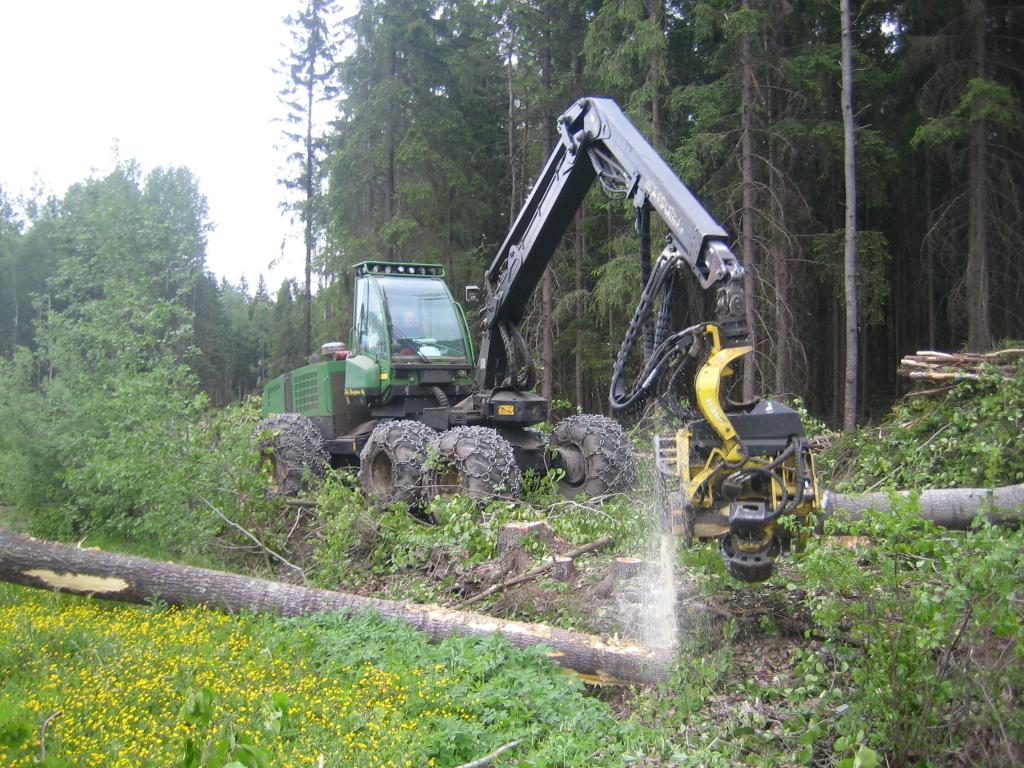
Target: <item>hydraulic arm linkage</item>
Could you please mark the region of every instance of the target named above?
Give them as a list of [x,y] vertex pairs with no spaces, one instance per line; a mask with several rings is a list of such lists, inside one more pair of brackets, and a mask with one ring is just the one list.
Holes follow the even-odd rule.
[[[630,199],[636,208],[643,292],[614,364],[609,400],[616,412],[635,409],[655,396],[681,426],[654,439],[665,526],[671,525],[690,538],[716,538],[732,575],[752,582],[769,577],[776,558],[791,535],[780,519],[790,516],[803,521],[816,506],[817,492],[811,458],[798,414],[775,401],[731,402],[726,392],[740,360],[751,352],[743,286],[744,267],[730,249],[726,233],[614,103],[609,99],[583,98],[558,118],[560,140],[485,276],[486,304],[482,312],[484,332],[477,367],[478,388],[524,391],[536,383],[532,365],[518,329],[527,301],[590,187],[596,179],[610,197]],[[694,276],[703,290],[716,290],[716,320],[680,330],[672,330],[680,273]],[[664,248],[652,264],[650,227],[653,210],[669,229]]]

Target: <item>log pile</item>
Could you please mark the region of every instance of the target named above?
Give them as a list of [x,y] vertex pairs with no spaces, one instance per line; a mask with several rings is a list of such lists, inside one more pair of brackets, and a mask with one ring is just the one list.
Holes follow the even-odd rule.
[[1024,348],[1014,348],[985,353],[919,351],[914,355],[907,355],[902,360],[897,372],[902,376],[917,381],[937,383],[939,387],[922,391],[915,394],[933,394],[946,391],[960,381],[975,380],[995,374],[1008,378],[1015,376],[1024,364]]

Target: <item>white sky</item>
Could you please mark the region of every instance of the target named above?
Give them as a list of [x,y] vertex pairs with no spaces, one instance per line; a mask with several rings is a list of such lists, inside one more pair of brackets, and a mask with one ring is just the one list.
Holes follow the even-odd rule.
[[215,228],[208,240],[208,268],[235,283],[244,273],[252,290],[262,272],[272,295],[284,277],[301,275],[303,259],[301,228],[278,208],[286,192],[278,182],[287,152],[282,134],[284,108],[277,99],[284,80],[272,71],[286,54],[290,34],[282,19],[299,7],[301,0],[270,2],[235,0],[0,0],[0,71],[3,83],[3,107],[0,113],[0,183],[10,197],[28,192],[38,180],[46,191],[61,196],[70,184],[112,170],[116,157],[138,160],[144,173],[158,166],[188,166],[208,200],[209,218]]

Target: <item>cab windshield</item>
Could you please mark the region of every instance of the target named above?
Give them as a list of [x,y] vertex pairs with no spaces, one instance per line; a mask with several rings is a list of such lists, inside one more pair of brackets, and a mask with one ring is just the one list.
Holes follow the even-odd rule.
[[384,295],[389,315],[392,354],[397,357],[442,362],[468,360],[468,353],[459,316],[449,292],[442,279],[375,276]]

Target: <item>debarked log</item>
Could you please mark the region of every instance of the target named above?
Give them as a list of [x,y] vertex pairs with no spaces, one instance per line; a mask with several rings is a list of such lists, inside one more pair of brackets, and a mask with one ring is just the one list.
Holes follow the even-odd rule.
[[[918,498],[920,516],[944,528],[958,530],[968,530],[977,518],[985,518],[994,525],[1004,527],[1019,527],[1024,519],[1024,483],[991,489],[981,488],[952,488],[921,491]],[[879,492],[859,494],[842,494],[829,491],[823,498],[821,521],[831,520],[839,524],[860,521],[868,509],[883,510],[892,509],[893,494]],[[899,491],[895,497],[909,498],[911,494],[907,491]]]
[[134,603],[160,602],[172,605],[206,605],[231,613],[243,611],[266,612],[289,616],[328,611],[375,612],[386,618],[399,620],[427,633],[433,642],[455,635],[476,636],[500,634],[516,647],[549,646],[548,656],[557,664],[576,671],[591,682],[650,683],[666,678],[673,664],[673,652],[534,623],[516,622],[439,606],[401,602],[282,583],[228,573],[44,541],[0,530],[0,579],[18,584]]

